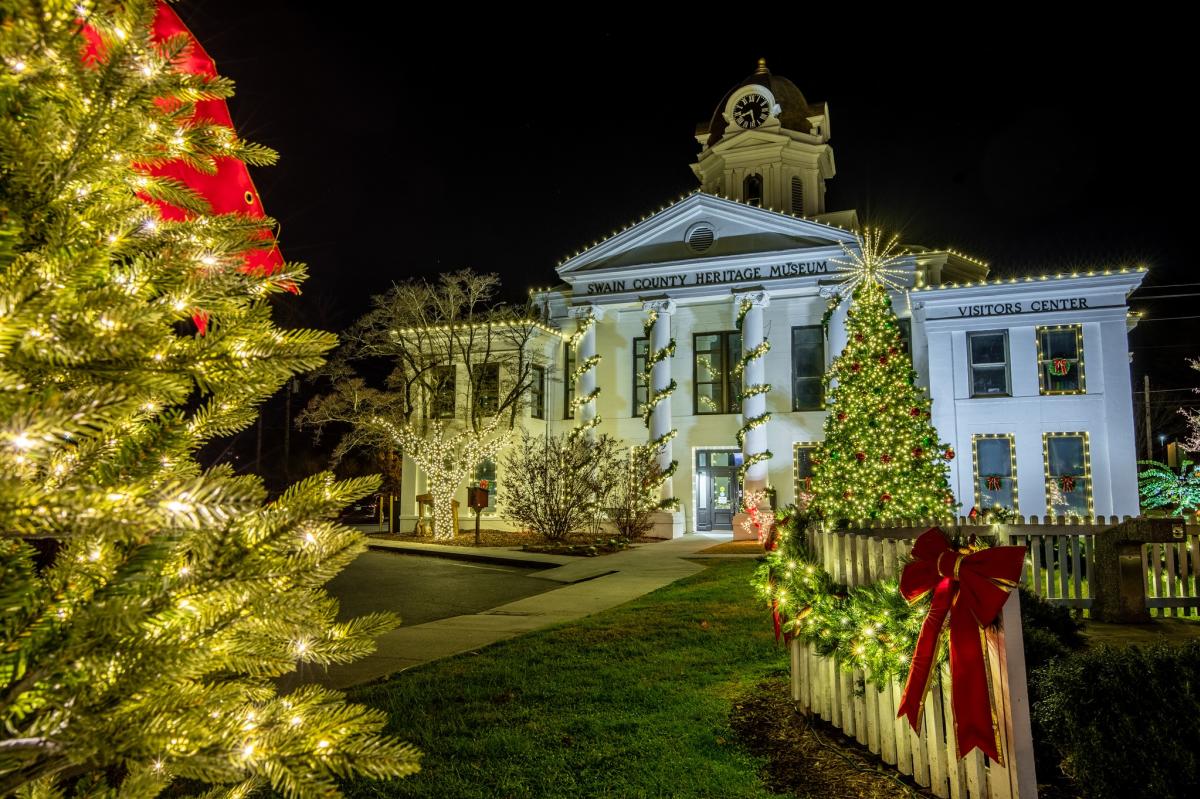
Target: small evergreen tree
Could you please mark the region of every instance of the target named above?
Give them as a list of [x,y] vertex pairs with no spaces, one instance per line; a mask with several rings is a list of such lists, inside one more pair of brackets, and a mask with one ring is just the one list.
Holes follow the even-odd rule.
[[[280,697],[273,680],[303,663],[341,663],[372,651],[372,637],[393,625],[384,615],[337,623],[337,605],[321,587],[363,549],[361,535],[328,520],[346,503],[372,490],[375,479],[337,482],[326,474],[307,479],[268,503],[260,478],[200,467],[193,456],[203,443],[248,427],[258,405],[295,374],[316,367],[335,338],[323,332],[278,329],[266,298],[303,278],[295,265],[273,274],[245,269],[250,256],[270,246],[270,220],[214,214],[184,183],[151,174],[152,165],[179,159],[210,171],[219,157],[266,164],[274,154],[238,140],[227,127],[194,118],[195,103],[229,96],[230,83],[176,70],[187,37],[156,42],[150,33],[157,6],[144,0],[78,2],[3,0],[0,13],[0,716],[0,794],[154,796],[178,777],[223,786],[235,797],[266,783],[290,796],[334,794],[337,775],[396,776],[417,770],[415,750],[381,736],[384,714],[344,702],[340,694],[311,685]],[[187,218],[167,220],[152,200],[166,200]],[[80,57],[96,41],[96,58]]]
[[956,507],[947,479],[947,461],[955,455],[947,444],[941,443],[931,421],[931,403],[924,390],[914,387],[915,372],[887,292],[888,275],[895,272],[894,242],[881,247],[877,233],[867,233],[859,242],[861,255],[848,250],[847,272],[851,303],[847,315],[847,345],[825,376],[828,412],[824,427],[825,437],[813,459],[813,507],[829,520],[861,520],[881,518],[924,518],[953,516]]

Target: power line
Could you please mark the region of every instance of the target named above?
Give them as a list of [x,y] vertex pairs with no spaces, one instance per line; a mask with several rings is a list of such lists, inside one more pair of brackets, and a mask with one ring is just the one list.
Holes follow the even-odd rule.
[[1136,301],[1155,300],[1173,298],[1180,298],[1200,296],[1200,292],[1188,292],[1184,293],[1180,293],[1152,296],[1146,296],[1139,294],[1135,297]]
[[1140,287],[1144,290],[1167,288],[1172,288],[1189,287],[1200,286],[1200,282],[1193,282],[1191,283],[1164,284]]
[[1189,316],[1169,317],[1141,319],[1138,320],[1138,324],[1141,324],[1149,322],[1164,321],[1187,320],[1198,319],[1200,315],[1193,315]]

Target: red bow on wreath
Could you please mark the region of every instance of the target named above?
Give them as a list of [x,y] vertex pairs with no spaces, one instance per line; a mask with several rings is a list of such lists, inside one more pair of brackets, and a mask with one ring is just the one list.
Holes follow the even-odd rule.
[[1070,369],[1070,362],[1065,358],[1055,358],[1052,360],[1051,373],[1057,376],[1063,376],[1067,375]]
[[1076,487],[1076,479],[1074,476],[1064,475],[1060,477],[1060,485],[1063,492],[1068,493],[1072,493]]
[[995,491],[1000,489],[1002,485],[1002,475],[993,474],[986,477],[986,485],[988,490]]
[[906,565],[900,578],[900,593],[911,603],[930,592],[934,593],[913,654],[910,672],[903,693],[898,717],[907,717],[913,729],[919,732],[921,712],[936,656],[940,634],[949,615],[951,689],[959,759],[977,747],[994,760],[1000,761],[998,738],[983,647],[982,629],[994,623],[1011,590],[1016,587],[1024,569],[1025,547],[995,547],[973,552],[953,550],[943,532],[937,527],[927,530],[914,543],[911,562]]

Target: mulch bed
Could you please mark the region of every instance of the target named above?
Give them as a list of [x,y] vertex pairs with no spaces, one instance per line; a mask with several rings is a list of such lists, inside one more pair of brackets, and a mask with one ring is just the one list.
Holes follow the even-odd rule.
[[[587,551],[593,544],[606,542],[610,539],[602,535],[597,537],[586,534],[571,535],[563,544],[576,547],[571,551],[560,552],[552,548],[558,545],[546,541],[538,534],[527,531],[514,531],[480,528],[480,547],[525,547],[530,551],[585,556],[595,554],[608,554],[622,549],[600,551],[600,547],[594,552]],[[367,533],[370,538],[403,542],[464,547],[475,547],[475,531],[462,531],[452,540],[435,540],[430,536],[422,536],[407,534]],[[662,539],[638,538],[632,543],[652,543]]]
[[765,554],[762,546],[757,540],[751,539],[745,540],[730,541],[715,545],[699,551],[697,554]]
[[735,703],[730,719],[731,726],[741,738],[741,742],[751,753],[769,758],[762,777],[769,790],[804,798],[857,797],[864,799],[893,799],[897,797],[930,797],[934,796],[885,764],[868,750],[818,718],[801,716],[790,700],[790,687],[785,677],[762,682],[747,696]]

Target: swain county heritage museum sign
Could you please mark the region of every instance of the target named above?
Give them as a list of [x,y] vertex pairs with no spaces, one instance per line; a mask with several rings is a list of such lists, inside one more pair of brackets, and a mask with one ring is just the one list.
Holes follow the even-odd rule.
[[586,283],[587,295],[596,295],[645,290],[658,290],[683,287],[743,283],[755,281],[825,274],[836,271],[836,267],[831,269],[829,260],[804,262],[788,262],[765,267],[760,266],[651,276]]

